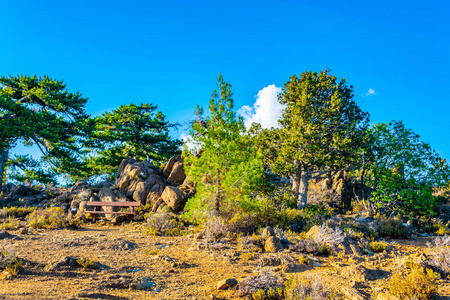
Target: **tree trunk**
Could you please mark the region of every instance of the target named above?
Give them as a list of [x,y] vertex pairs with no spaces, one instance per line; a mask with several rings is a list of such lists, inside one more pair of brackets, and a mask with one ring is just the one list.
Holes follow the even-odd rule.
[[218,217],[220,212],[220,210],[221,194],[219,190],[218,192],[214,194],[213,199],[213,207],[215,216]]
[[9,149],[7,148],[5,148],[0,150],[0,193],[2,193],[3,189],[3,185],[4,177],[6,166],[6,162],[8,158]]
[[290,176],[292,187],[292,191],[296,199],[298,198],[301,181],[301,165],[296,172],[291,176]]
[[310,171],[306,169],[301,175],[300,180],[300,184],[299,191],[297,199],[297,209],[301,209],[305,207],[307,204],[307,197],[308,191],[309,181],[311,177]]

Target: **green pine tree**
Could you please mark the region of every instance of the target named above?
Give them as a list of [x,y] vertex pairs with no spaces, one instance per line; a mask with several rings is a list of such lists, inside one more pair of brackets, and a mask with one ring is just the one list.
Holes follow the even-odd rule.
[[218,81],[219,92],[214,91],[209,106],[210,117],[202,118],[202,110],[198,107],[196,112],[197,118],[193,123],[191,134],[193,144],[198,146],[196,155],[185,149],[184,154],[187,176],[196,183],[197,193],[195,197],[188,200],[186,207],[188,211],[187,216],[192,219],[200,221],[210,213],[230,219],[236,212],[244,212],[254,209],[256,204],[252,199],[252,193],[256,191],[258,186],[261,182],[263,174],[263,168],[259,153],[246,132],[242,118],[237,116],[233,109],[233,103],[231,85],[225,82],[220,74]]

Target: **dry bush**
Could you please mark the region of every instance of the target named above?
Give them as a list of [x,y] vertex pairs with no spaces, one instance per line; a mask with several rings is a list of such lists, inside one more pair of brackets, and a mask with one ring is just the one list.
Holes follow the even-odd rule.
[[437,237],[433,240],[433,244],[427,246],[432,247],[433,259],[429,263],[442,273],[446,274],[450,274],[450,235],[446,235],[442,237]]
[[211,216],[204,224],[204,237],[207,242],[213,242],[224,236],[226,236],[229,231],[229,229],[226,221],[219,217],[213,216]]
[[329,244],[341,243],[343,242],[345,238],[344,233],[339,227],[332,228],[328,227],[324,224],[319,227],[319,230],[317,234],[314,239],[315,242],[320,245]]
[[309,274],[306,278],[302,279],[292,277],[286,282],[285,295],[285,300],[316,300],[333,299],[334,295],[331,289],[323,284],[322,280],[319,276],[314,276],[314,277]]
[[283,282],[276,274],[271,271],[269,267],[262,268],[260,265],[252,274],[241,281],[238,286],[239,294],[241,296],[249,296],[255,294],[257,295],[262,293],[261,290],[265,295],[269,290],[273,291],[274,290],[276,291],[284,288]]
[[19,271],[22,266],[22,259],[18,258],[15,253],[14,249],[10,246],[0,246],[0,270],[3,270],[3,274],[1,276],[2,278],[8,275],[13,275],[11,276],[17,275]]
[[28,224],[33,228],[37,229],[46,228],[53,228],[51,229],[60,228],[77,228],[83,223],[79,220],[68,218],[65,214],[63,209],[58,207],[50,207],[48,208],[36,210],[29,214],[27,217]]
[[151,215],[147,218],[147,226],[144,227],[145,233],[151,235],[166,235],[171,236],[182,235],[183,233],[182,228],[183,230],[183,224],[170,214],[163,212],[158,212]]

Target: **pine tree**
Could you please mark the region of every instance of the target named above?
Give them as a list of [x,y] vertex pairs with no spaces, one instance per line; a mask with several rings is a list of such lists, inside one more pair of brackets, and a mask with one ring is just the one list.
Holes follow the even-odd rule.
[[186,205],[187,215],[193,219],[201,220],[209,212],[228,218],[232,217],[236,212],[251,210],[255,204],[252,200],[252,192],[256,191],[258,185],[261,181],[263,170],[259,154],[246,132],[242,118],[237,116],[233,109],[233,103],[231,85],[225,82],[220,74],[218,81],[219,92],[214,91],[209,106],[210,117],[203,118],[202,114],[203,110],[198,107],[196,112],[197,120],[193,124],[191,132],[192,141],[199,149],[195,155],[186,149],[183,154],[187,171],[187,176],[197,184],[197,193],[195,197],[190,199]]
[[169,130],[178,126],[177,124],[171,124],[165,120],[165,116],[160,111],[155,113],[157,106],[146,103],[142,103],[138,105],[133,104],[121,106],[112,112],[108,112],[92,120],[90,136],[88,147],[94,151],[96,155],[91,155],[89,162],[90,169],[91,171],[89,175],[95,175],[108,174],[111,176],[117,171],[117,167],[124,158],[131,157],[141,161],[146,160],[155,164],[160,164],[173,156],[180,154],[181,141],[171,139],[169,135]]
[[[50,171],[54,174],[58,173],[76,177],[84,165],[80,161],[81,154],[77,139],[85,136],[84,125],[88,116],[85,111],[85,105],[88,99],[83,97],[78,93],[68,93],[65,83],[48,77],[26,76],[21,75],[16,77],[0,77],[0,188],[1,188],[10,151],[18,142],[22,142],[25,146],[36,145],[43,154],[42,162],[50,165]],[[39,171],[29,173],[36,175],[33,179],[39,180],[38,174],[45,174]],[[34,167],[24,165],[31,160],[22,160],[22,165],[26,168]],[[43,176],[43,181],[49,180],[49,176]]]

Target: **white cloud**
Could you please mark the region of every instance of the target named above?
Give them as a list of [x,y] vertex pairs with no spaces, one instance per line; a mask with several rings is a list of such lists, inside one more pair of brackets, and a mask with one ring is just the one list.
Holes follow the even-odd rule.
[[277,94],[281,92],[281,88],[277,87],[273,84],[266,87],[259,91],[257,95],[255,96],[256,100],[252,107],[246,105],[239,109],[238,112],[244,119],[244,123],[247,129],[250,128],[253,122],[260,123],[263,128],[278,127],[278,120],[281,116],[284,106],[279,103],[277,98]]
[[182,146],[186,146],[190,152],[194,153],[201,148],[199,144],[193,141],[191,135],[190,135],[183,133],[180,135],[180,139],[183,141],[184,145]]
[[370,88],[366,94],[364,95],[367,96],[372,96],[377,94],[374,89]]

